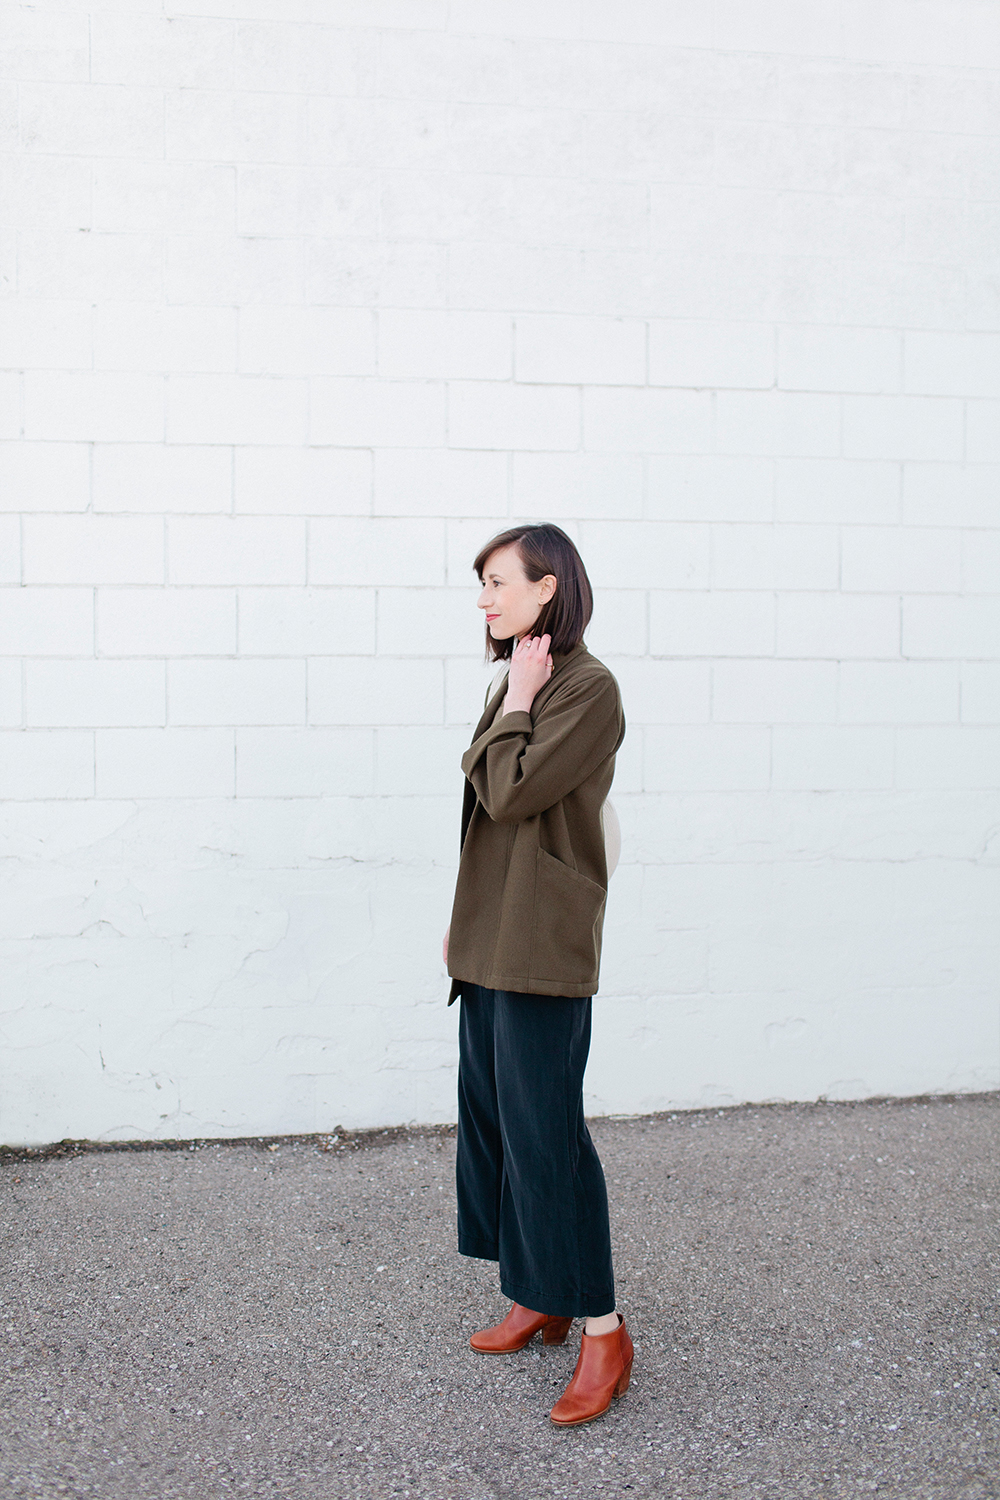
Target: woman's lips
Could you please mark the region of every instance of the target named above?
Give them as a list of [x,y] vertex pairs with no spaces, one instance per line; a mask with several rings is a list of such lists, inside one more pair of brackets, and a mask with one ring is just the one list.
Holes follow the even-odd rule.
[[494,615],[487,614],[486,618],[488,621],[496,619],[499,615],[493,614]]

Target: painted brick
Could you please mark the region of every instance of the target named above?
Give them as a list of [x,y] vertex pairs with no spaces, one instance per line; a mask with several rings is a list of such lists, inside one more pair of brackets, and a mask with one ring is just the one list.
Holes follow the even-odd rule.
[[228,512],[231,504],[232,484],[232,455],[228,448],[212,446],[193,447],[135,443],[131,444],[94,444],[92,470],[93,509],[98,512],[181,513]]
[[250,656],[325,656],[334,654],[371,655],[375,650],[375,593],[370,588],[272,588],[246,588],[239,591],[239,651]]
[[977,400],[966,402],[966,458],[971,463],[1000,463],[1000,401],[993,402]]
[[961,534],[962,560],[962,591],[968,594],[1000,594],[1000,530],[989,531],[965,532]]
[[719,0],[715,14],[712,40],[714,45],[728,50],[775,53],[803,53],[809,56],[837,56],[841,53],[840,7],[831,0],[822,0],[804,10],[792,0],[749,0],[749,4],[736,0]]
[[285,94],[229,92],[214,89],[207,91],[185,89],[165,96],[165,153],[168,159],[244,162],[294,162],[301,152],[303,101]]
[[[581,101],[587,110],[582,122],[585,158],[596,178],[642,182],[662,180],[677,183],[700,183],[712,171],[713,133],[711,120],[680,117],[669,109],[602,109],[592,96]],[[662,55],[664,78],[674,71],[670,65],[677,59]],[[607,82],[607,71],[602,69],[601,81]]]
[[380,88],[388,96],[498,103],[510,100],[513,92],[511,71],[512,45],[506,37],[427,34],[422,36],[405,33],[400,35],[385,34],[380,59]]
[[385,309],[378,314],[378,369],[382,377],[435,379],[462,378],[508,380],[512,372],[512,319],[504,313],[403,310]]
[[93,590],[81,588],[13,588],[0,588],[0,654],[7,656],[91,656],[94,649],[94,621]]
[[27,663],[25,700],[27,725],[61,727],[161,725],[165,723],[165,670],[163,662],[125,662],[76,660],[68,661],[47,660]]
[[916,658],[968,658],[975,661],[1000,656],[1000,599],[977,597],[968,598],[928,597],[919,595],[902,600],[902,651],[904,656]]
[[[302,294],[302,257],[299,244],[294,240],[252,238],[215,233],[170,235],[166,245],[165,265],[161,274],[157,263],[156,286],[162,276],[168,301],[175,303],[238,305],[263,303],[272,304],[298,300]],[[116,243],[108,252],[117,251],[120,260],[125,253]],[[152,263],[153,252],[151,248],[147,253]],[[132,237],[105,237],[117,240]]]
[[13,440],[24,435],[19,415],[23,404],[22,397],[23,378],[15,373],[0,373],[0,441]]
[[251,447],[235,451],[233,471],[234,509],[238,514],[295,515],[368,514],[371,508],[372,464],[370,452],[359,450],[288,447]]
[[156,161],[127,162],[118,160],[94,167],[93,197],[95,227],[101,230],[125,232],[159,231],[188,234],[220,232],[230,229],[237,200],[235,170],[227,164]]
[[464,655],[482,657],[485,643],[484,614],[476,607],[481,588],[470,571],[468,586],[441,588],[413,587],[382,587],[378,593],[377,649],[380,654],[418,657]]
[[715,662],[712,667],[711,718],[718,723],[786,724],[791,723],[821,724],[835,722],[837,715],[837,664],[830,662],[798,661],[745,661]]
[[0,726],[7,728],[19,727],[22,723],[21,665],[17,660],[0,660]]
[[319,304],[390,306],[406,303],[440,304],[447,301],[446,274],[449,251],[444,245],[432,244],[385,243],[356,238],[349,240],[313,240],[306,243],[303,253],[289,262],[292,273],[302,262],[304,294],[308,301]]
[[910,662],[845,662],[840,665],[839,718],[843,723],[868,724],[920,723],[925,724],[956,722],[958,718],[959,700],[959,669],[955,664]]
[[581,35],[591,39],[616,43],[654,43],[674,47],[702,48],[712,46],[712,18],[708,13],[693,9],[679,0],[634,0],[626,7],[614,4],[612,0],[581,0]]
[[335,96],[370,92],[374,84],[374,65],[379,36],[371,30],[353,31],[342,26],[317,24],[312,16],[309,24],[298,24],[288,16],[261,21],[238,17],[235,33],[234,84],[239,89],[322,96],[326,91]]
[[88,508],[90,496],[89,450],[86,444],[51,443],[12,441],[0,443],[0,511],[82,511]]
[[234,732],[231,728],[191,729],[109,729],[96,730],[96,795],[101,798],[126,799],[199,798],[232,797],[235,789],[234,762]]
[[417,726],[383,727],[376,730],[376,771],[375,788],[377,796],[458,795],[464,778],[461,766],[461,757],[468,743],[468,735],[464,727],[444,727]]
[[1000,526],[1000,466],[990,465],[959,466],[938,463],[903,465],[903,521],[911,525],[985,526]]
[[772,784],[775,789],[814,791],[889,789],[893,784],[894,758],[893,733],[890,729],[803,725],[779,725],[773,731],[773,765]]
[[169,580],[173,584],[300,584],[305,582],[306,561],[305,522],[291,517],[257,517],[241,516],[230,518],[200,517],[175,517],[169,522],[168,545]]
[[706,662],[667,661],[631,655],[613,656],[601,656],[619,683],[627,725],[643,725],[707,723],[710,717],[711,694],[710,665]]
[[419,581],[426,585],[438,585],[444,581],[441,547],[441,522],[434,520],[400,520],[381,518],[319,518],[310,523],[309,581],[313,584],[334,584],[359,586],[406,585]]
[[776,516],[782,521],[825,522],[891,522],[899,519],[901,478],[899,465],[893,463],[814,459],[782,459],[777,463],[776,496]]
[[966,662],[961,667],[961,718],[963,723],[974,724],[1000,724],[1000,662]]
[[515,453],[513,457],[511,473],[511,505],[518,513],[556,518],[602,518],[612,514],[624,520],[638,520],[643,514],[643,465],[639,455],[620,453]]
[[132,373],[29,371],[24,378],[24,434],[27,438],[66,441],[162,441],[164,434],[164,382],[162,376]]
[[961,588],[961,535],[959,531],[940,528],[853,527],[844,529],[842,541],[841,586],[845,592],[853,591],[907,593],[955,593]]
[[778,385],[786,390],[890,393],[900,390],[902,366],[901,339],[898,333],[884,329],[797,327],[782,327],[778,332]]
[[904,339],[905,390],[919,394],[984,397],[1000,397],[1000,334],[908,331]]
[[[760,188],[709,186],[703,184],[655,183],[650,186],[651,221],[650,238],[653,249],[673,252],[680,241],[688,254],[701,258],[723,256],[732,260],[734,271],[743,255],[770,255],[780,250],[780,196],[776,191]],[[717,290],[711,281],[702,279],[701,283],[709,295],[699,300],[703,305],[690,305],[690,293],[684,300],[689,304],[683,313],[678,306],[676,316],[701,316],[708,319],[719,315],[718,301],[713,308],[711,293]],[[690,268],[702,278],[712,274],[713,264],[702,259],[702,266]],[[759,319],[762,311],[759,301],[755,310],[746,312],[749,319]],[[675,309],[655,309],[673,313]]]
[[963,453],[963,422],[961,401],[942,398],[875,396],[845,396],[843,417],[844,451],[846,457],[869,459],[890,459],[961,460]]
[[673,320],[669,322],[653,321],[649,330],[649,377],[651,385],[720,388],[769,389],[775,382],[775,333],[770,325]]
[[129,302],[99,305],[94,312],[93,357],[95,368],[103,370],[155,370],[165,372],[217,372],[234,371],[236,367],[236,311],[230,308],[147,306]]
[[655,455],[647,460],[647,514],[652,518],[667,520],[733,521],[770,521],[774,512],[774,462],[768,459],[705,456],[690,458]]
[[890,596],[864,596],[784,594],[777,601],[777,656],[797,658],[895,658],[899,655],[900,613],[898,600]]
[[99,11],[93,16],[91,36],[91,78],[97,83],[184,89],[225,87],[231,79],[233,35],[232,22],[221,20],[135,15],[125,10],[111,14]]
[[23,565],[25,582],[39,584],[161,583],[164,579],[163,521],[158,517],[75,515],[52,516],[32,515],[23,521]]
[[[481,549],[495,537],[522,521],[530,521],[535,517],[508,516],[504,510],[491,517],[470,519],[452,518],[445,521],[446,581],[448,585],[471,590],[478,599],[479,584],[473,571],[473,561]],[[578,541],[579,525],[572,524],[564,528],[574,541]]]
[[96,600],[97,650],[100,657],[114,657],[228,655],[236,650],[236,600],[232,590],[172,588],[107,588],[98,590]]
[[315,659],[309,664],[308,717],[310,725],[371,726],[398,724],[442,724],[444,714],[443,673],[440,661],[397,658],[381,656],[375,658],[340,655]]
[[634,451],[654,453],[704,453],[710,449],[711,397],[703,392],[653,390],[633,391],[591,387],[585,390],[583,400],[583,445],[591,451]]
[[13,801],[56,798],[87,798],[94,794],[94,737],[92,733],[77,730],[47,731],[8,730],[0,734],[0,774],[5,796]]
[[171,375],[167,389],[167,439],[169,443],[300,444],[306,437],[307,385],[305,380],[235,375]]
[[77,14],[37,12],[26,7],[6,7],[0,47],[0,75],[10,79],[74,81],[86,81],[89,77],[89,18],[85,12]]
[[16,275],[20,295],[27,297],[80,299],[105,297],[117,300],[130,296],[143,300],[161,296],[163,288],[162,246],[156,236],[99,234],[77,228],[70,231],[26,229],[18,234]]
[[301,724],[305,722],[305,664],[300,661],[239,659],[235,660],[176,660],[170,663],[168,678],[169,721],[171,725],[252,725]]
[[914,790],[974,788],[993,789],[1000,787],[1000,728],[965,725],[961,727],[917,728],[902,728],[897,731],[897,760],[896,785],[902,790]]
[[719,589],[829,590],[837,588],[839,572],[838,537],[836,528],[827,526],[765,525],[724,525],[712,526],[712,587]]
[[20,524],[17,516],[12,514],[0,515],[0,584],[19,584],[22,580],[22,570]]
[[[614,776],[626,847],[609,903],[602,984],[620,1003],[589,1107],[623,1114],[719,1100],[981,1089],[991,899],[980,853],[998,811],[1000,415],[996,105],[1000,39],[990,5],[898,0],[726,0],[701,8],[675,0],[489,0],[177,0],[106,0],[93,14],[0,2],[0,291],[0,769],[8,844],[23,886],[67,915],[64,876],[83,848],[96,890],[151,892],[182,993],[230,992],[240,964],[263,987],[243,1026],[261,1062],[251,1072],[176,1056],[191,1131],[316,1129],[451,1118],[445,1032],[414,1062],[419,1005],[442,997],[443,965],[399,965],[398,912],[407,953],[447,919],[468,739],[492,673],[471,559],[514,521],[556,520],[580,546],[596,592],[586,643],[619,677],[629,727]],[[131,1090],[127,1127],[115,1092],[39,1046],[39,1063],[59,1078],[57,1115],[5,1101],[4,1140],[176,1133],[148,1079]],[[382,997],[381,1020],[347,1016],[344,1068],[389,1084],[344,1093],[307,1037],[308,973],[334,972],[348,944],[360,987]],[[857,1025],[825,1074],[788,1045],[780,997],[794,991],[809,1023],[875,981],[886,1035],[857,1062]],[[113,1010],[121,975],[162,1021],[165,969],[133,953],[127,936],[101,983]],[[712,994],[738,1045],[715,1052],[691,995]],[[293,1070],[278,1052],[281,1007],[302,1002]],[[233,921],[234,903],[285,934],[277,959],[261,952],[261,923]],[[627,1041],[642,1026],[649,1063],[637,1083]],[[927,1025],[900,1024],[919,982]],[[162,899],[163,868],[182,871],[183,897]],[[36,940],[45,998],[57,972]],[[204,727],[157,727],[166,709]]]
[[716,445],[719,452],[791,457],[828,457],[838,454],[840,449],[840,415],[839,398],[825,395],[772,392],[750,392],[720,391],[716,398]]
[[458,448],[545,450],[576,449],[579,445],[580,428],[579,395],[575,389],[493,383],[453,383],[448,388],[448,440],[450,446]]
[[666,589],[670,588],[703,590],[709,586],[710,532],[706,526],[653,521],[588,521],[581,522],[580,530],[583,553],[592,560],[587,571],[595,587]]
[[311,384],[310,441],[315,444],[330,444],[353,447],[435,447],[443,444],[445,435],[445,402],[443,385],[436,383],[317,378]]
[[496,0],[488,7],[481,6],[477,0],[452,0],[449,9],[449,28],[456,33],[470,33],[480,37],[487,34],[505,37],[578,37],[581,31],[581,23],[577,7],[567,8],[562,0]]
[[237,768],[237,795],[242,798],[274,798],[358,797],[370,795],[374,788],[374,730],[353,727],[348,729],[244,728],[237,730],[236,762]]
[[28,151],[98,157],[155,157],[161,153],[163,140],[162,95],[156,88],[109,86],[93,83],[24,83],[20,88],[21,136]]
[[257,165],[246,164],[238,167],[237,190],[237,229],[239,234],[253,236],[294,233],[313,235],[376,235],[379,223],[379,206],[377,187],[370,174],[353,171],[333,171],[323,166]]
[[773,597],[762,593],[686,593],[678,596],[654,591],[650,597],[650,652],[662,656],[768,656],[774,653],[775,609]]
[[[92,362],[91,309],[87,304],[44,299],[28,301],[10,300],[0,303],[0,362],[7,368],[33,369],[74,367],[89,368]],[[6,212],[13,214],[9,203]]]
[[642,655],[649,649],[648,638],[647,595],[641,591],[626,589],[619,590],[602,588],[595,594],[594,615],[585,637],[589,650],[603,659],[604,654],[630,655]]
[[770,775],[770,731],[765,727],[699,726],[651,727],[645,731],[643,786],[645,791],[729,791],[763,789],[768,786]]
[[508,459],[503,453],[454,450],[408,449],[385,449],[374,454],[374,513],[381,516],[451,516],[490,515],[506,507]]
[[522,315],[515,320],[515,370],[518,381],[566,384],[584,383],[644,385],[646,376],[646,326],[638,320],[535,315]]
[[373,317],[367,310],[358,308],[318,308],[251,306],[241,310],[239,330],[239,364],[242,371],[253,374],[320,375],[364,375],[373,373],[375,368],[375,330]]

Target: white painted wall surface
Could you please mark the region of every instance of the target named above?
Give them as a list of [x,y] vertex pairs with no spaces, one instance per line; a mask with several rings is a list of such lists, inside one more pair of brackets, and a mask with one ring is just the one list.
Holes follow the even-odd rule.
[[614,787],[625,843],[610,895],[586,1105],[596,1114],[770,1098],[850,1097],[996,1087],[1000,842],[1000,8],[977,0],[139,0],[99,4],[0,5],[3,228],[0,232],[0,772],[4,801],[0,1139],[8,1142],[304,1131],[455,1118],[456,1020],[440,951],[457,865],[463,753],[488,680],[471,561],[482,541],[513,519],[556,519],[578,540],[597,591],[589,645],[619,677],[629,723]]

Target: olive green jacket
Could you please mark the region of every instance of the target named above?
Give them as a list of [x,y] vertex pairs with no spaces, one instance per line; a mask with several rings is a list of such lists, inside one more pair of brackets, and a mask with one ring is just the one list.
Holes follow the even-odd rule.
[[625,736],[625,722],[618,684],[611,671],[580,643],[566,653],[553,652],[553,670],[527,711],[501,713],[507,680],[491,695],[461,763],[465,774],[460,861],[450,927],[447,970],[453,980],[448,1005],[458,998],[464,980],[487,988],[584,998],[597,992],[608,874],[600,810],[613,781],[615,755]]

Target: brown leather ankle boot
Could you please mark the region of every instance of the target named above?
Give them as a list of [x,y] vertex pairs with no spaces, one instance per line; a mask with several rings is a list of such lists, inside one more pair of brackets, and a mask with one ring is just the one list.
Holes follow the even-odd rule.
[[633,1357],[633,1346],[622,1317],[619,1313],[619,1328],[603,1335],[582,1335],[580,1352],[574,1373],[565,1392],[549,1413],[551,1420],[559,1426],[582,1425],[602,1415],[609,1409],[613,1398],[622,1395],[628,1388]]
[[500,1354],[518,1351],[523,1348],[538,1331],[542,1331],[544,1345],[564,1344],[573,1318],[557,1317],[538,1313],[514,1303],[505,1318],[497,1325],[474,1333],[470,1339],[470,1346],[478,1352],[490,1354]]

